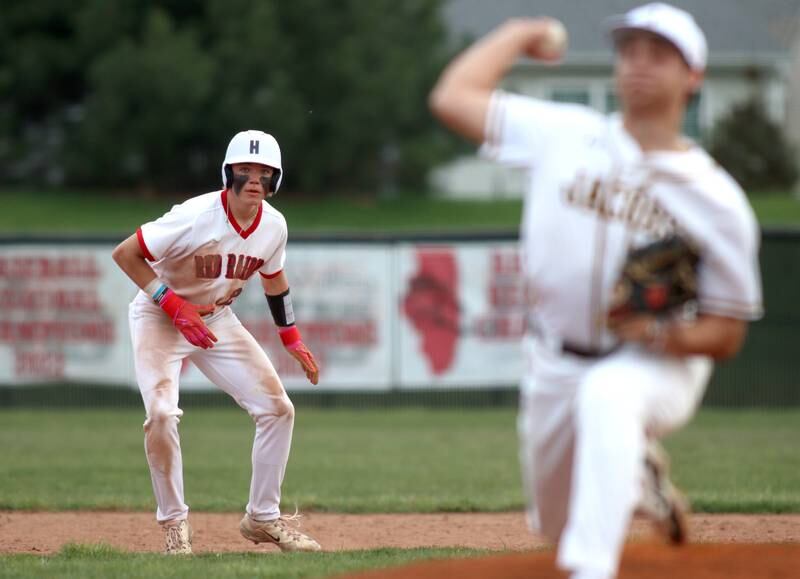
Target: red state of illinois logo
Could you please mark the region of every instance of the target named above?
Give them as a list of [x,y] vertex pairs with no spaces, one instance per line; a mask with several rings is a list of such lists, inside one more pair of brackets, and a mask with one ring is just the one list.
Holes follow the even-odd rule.
[[434,374],[439,375],[447,371],[452,365],[460,333],[460,320],[461,314],[457,296],[458,286],[458,268],[454,251],[449,248],[421,248],[416,252],[417,270],[411,278],[402,303],[403,311],[419,334],[422,351],[429,363]]

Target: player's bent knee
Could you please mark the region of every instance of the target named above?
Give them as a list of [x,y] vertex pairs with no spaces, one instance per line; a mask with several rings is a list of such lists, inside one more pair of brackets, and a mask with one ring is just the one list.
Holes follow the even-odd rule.
[[172,420],[178,420],[182,413],[182,411],[165,400],[158,398],[149,406],[147,414],[147,420],[144,427],[147,427],[148,423],[160,423]]
[[278,416],[293,420],[295,415],[295,411],[293,403],[289,399],[286,395],[275,399],[274,403],[275,409],[275,414]]
[[286,420],[293,421],[295,416],[295,409],[293,404],[287,396],[284,394],[280,396],[270,396],[267,404],[256,412],[250,412],[255,421],[274,419],[279,418]]

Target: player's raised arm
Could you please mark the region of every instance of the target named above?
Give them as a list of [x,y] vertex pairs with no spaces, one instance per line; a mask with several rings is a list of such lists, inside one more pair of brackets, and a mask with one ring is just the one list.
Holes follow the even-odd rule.
[[434,115],[453,131],[477,143],[484,141],[486,119],[491,95],[503,77],[518,58],[525,55],[538,60],[554,62],[562,56],[566,38],[563,27],[557,21],[547,18],[525,19],[510,19],[470,47],[451,62],[443,72],[429,97],[429,105]]
[[285,348],[301,365],[311,383],[317,385],[319,376],[319,368],[313,355],[303,342],[301,335],[296,326],[291,299],[288,280],[284,272],[280,271],[276,275],[262,276],[262,283],[268,303],[270,311],[277,326],[280,338]]

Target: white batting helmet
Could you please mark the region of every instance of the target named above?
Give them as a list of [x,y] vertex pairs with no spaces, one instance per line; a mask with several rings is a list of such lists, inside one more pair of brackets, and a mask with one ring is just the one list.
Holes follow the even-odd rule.
[[238,163],[256,163],[272,167],[274,171],[267,194],[272,194],[276,193],[281,183],[283,175],[280,148],[275,138],[267,133],[256,130],[248,130],[237,133],[229,143],[222,166],[222,179],[224,187],[228,188],[232,186],[232,170],[231,165]]

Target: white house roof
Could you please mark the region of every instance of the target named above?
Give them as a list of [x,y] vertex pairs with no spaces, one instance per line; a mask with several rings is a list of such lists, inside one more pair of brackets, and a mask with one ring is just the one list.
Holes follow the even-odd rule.
[[[772,59],[787,59],[795,35],[800,27],[800,0],[673,0],[668,2],[691,12],[707,36],[709,48],[709,64],[769,64]],[[604,24],[605,19],[647,2],[627,0],[449,0],[443,10],[450,33],[456,38],[481,36],[508,18],[516,16],[550,16],[563,21],[569,32],[570,46],[566,63],[610,63],[611,51]]]

